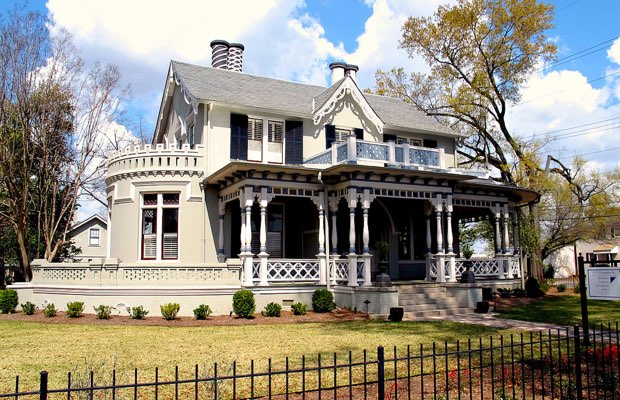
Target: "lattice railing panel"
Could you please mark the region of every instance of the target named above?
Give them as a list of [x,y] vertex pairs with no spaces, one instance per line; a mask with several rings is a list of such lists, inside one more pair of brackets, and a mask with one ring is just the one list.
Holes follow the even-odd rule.
[[320,265],[318,260],[306,260],[302,261],[298,260],[269,260],[267,270],[267,276],[269,281],[314,281],[319,280],[319,273]]
[[349,270],[348,269],[349,267],[348,260],[344,259],[338,259],[330,262],[336,281],[348,281]]

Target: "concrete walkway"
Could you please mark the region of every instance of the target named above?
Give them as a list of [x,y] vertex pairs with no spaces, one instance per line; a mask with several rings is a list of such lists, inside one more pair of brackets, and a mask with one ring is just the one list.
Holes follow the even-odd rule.
[[[416,321],[447,321],[481,325],[498,328],[509,329],[516,329],[532,331],[537,331],[542,330],[547,331],[550,329],[555,332],[559,329],[562,333],[566,333],[566,326],[557,325],[545,323],[524,321],[508,319],[498,318],[496,313],[479,314],[475,313],[470,314],[437,316],[433,316],[421,318],[417,318]],[[573,330],[572,327],[569,327],[569,334],[572,334]]]

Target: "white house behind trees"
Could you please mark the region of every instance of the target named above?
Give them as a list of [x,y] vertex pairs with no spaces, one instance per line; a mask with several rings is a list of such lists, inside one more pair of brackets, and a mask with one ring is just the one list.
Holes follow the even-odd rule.
[[480,297],[480,285],[457,284],[464,267],[458,244],[459,222],[490,217],[495,227],[495,257],[474,259],[475,276],[509,285],[521,279],[515,208],[538,199],[536,193],[492,181],[486,171],[458,169],[455,149],[461,136],[398,99],[363,93],[356,84],[357,65],[331,63],[332,84],[329,88],[245,74],[242,70],[243,45],[214,40],[212,66],[206,67],[171,61],[152,143],[115,152],[109,156],[106,182],[109,207],[106,258],[85,263],[55,265],[37,259],[33,264],[34,280],[19,289],[36,303],[53,302],[60,306],[70,299],[80,299],[89,305],[144,306],[151,310],[166,302],[181,302],[181,314],[189,315],[198,304],[207,303],[218,314],[230,312],[233,292],[245,287],[255,292],[259,309],[272,300],[287,306],[296,300],[309,304],[313,290],[325,286],[334,292],[337,304],[365,310],[365,299],[371,312],[382,313],[399,304],[399,284],[388,288],[372,286],[377,273],[376,244],[385,240],[389,245],[389,275],[395,284],[419,280],[433,281],[455,292],[461,306],[469,306]]

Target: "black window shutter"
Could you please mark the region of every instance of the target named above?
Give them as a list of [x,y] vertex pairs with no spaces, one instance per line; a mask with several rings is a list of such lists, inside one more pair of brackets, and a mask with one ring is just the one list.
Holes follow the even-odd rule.
[[303,164],[303,121],[285,121],[285,164]]
[[391,141],[396,142],[396,135],[387,134],[383,134],[383,138],[384,142],[386,142]]
[[355,128],[354,131],[356,138],[356,139],[361,140],[365,139],[364,138],[364,130],[360,128]]
[[231,114],[231,121],[230,125],[231,129],[230,158],[233,159],[247,160],[248,146],[248,119],[246,115],[236,114]]
[[325,125],[326,143],[326,148],[330,148],[335,140],[335,126],[333,125]]
[[428,139],[424,139],[423,144],[424,147],[431,148],[437,148],[437,141],[435,140]]

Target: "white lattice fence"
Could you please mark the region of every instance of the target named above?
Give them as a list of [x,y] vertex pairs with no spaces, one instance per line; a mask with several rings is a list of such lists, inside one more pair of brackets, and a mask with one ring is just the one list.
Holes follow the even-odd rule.
[[320,264],[318,260],[269,260],[267,270],[267,277],[269,282],[288,281],[318,281],[320,278],[319,274]]
[[348,260],[344,259],[337,259],[330,261],[336,282],[347,282],[349,273],[349,265]]

